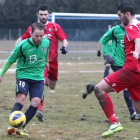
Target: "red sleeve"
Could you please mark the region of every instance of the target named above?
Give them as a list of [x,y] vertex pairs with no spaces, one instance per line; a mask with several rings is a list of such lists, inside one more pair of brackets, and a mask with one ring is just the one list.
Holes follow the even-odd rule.
[[25,33],[21,36],[22,40],[23,40],[27,38],[31,37],[31,26],[29,26],[29,27]]
[[139,28],[133,25],[130,25],[126,27],[126,32],[127,36],[131,42],[132,41],[136,39],[136,38],[140,38],[140,33],[138,29]]
[[61,41],[67,38],[66,34],[64,32],[61,27],[57,24],[56,23],[56,27],[57,29],[56,34],[59,40]]

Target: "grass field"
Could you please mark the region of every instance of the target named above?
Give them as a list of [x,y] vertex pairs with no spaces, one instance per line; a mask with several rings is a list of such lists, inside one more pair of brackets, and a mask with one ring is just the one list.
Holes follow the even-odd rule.
[[[29,137],[21,137],[15,135],[11,136],[7,135],[6,131],[8,127],[8,118],[11,110],[14,104],[15,98],[15,73],[7,72],[3,78],[3,80],[0,84],[0,120],[0,140],[14,140],[18,139],[23,140],[82,140],[101,140],[105,139],[101,137],[101,134],[107,130],[108,123],[107,119],[102,110],[93,92],[90,96],[89,94],[85,100],[82,99],[82,94],[85,89],[85,85],[89,82],[95,84],[101,80],[103,76],[104,65],[103,58],[98,58],[95,53],[78,53],[78,51],[75,53],[70,53],[66,55],[59,54],[59,75],[57,84],[56,89],[52,91],[47,87],[45,87],[45,98],[44,111],[45,119],[43,123],[38,121],[36,117],[33,118],[26,128],[26,131],[29,135]],[[129,117],[129,113],[124,100],[122,92],[118,94],[114,93],[108,93],[114,104],[116,115],[123,126],[124,130],[111,136],[108,140],[136,140],[140,139],[140,122],[136,121],[132,122]],[[30,104],[28,98],[23,109],[23,113],[27,109]],[[5,60],[7,59],[8,54],[0,54],[0,60]],[[0,69],[4,62],[2,61],[0,63]],[[12,69],[16,68],[14,63],[11,68]]]

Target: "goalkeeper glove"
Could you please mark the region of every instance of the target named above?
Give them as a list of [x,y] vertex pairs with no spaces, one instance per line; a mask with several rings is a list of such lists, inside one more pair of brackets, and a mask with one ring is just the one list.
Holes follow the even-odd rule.
[[61,50],[60,48],[62,54],[67,54],[67,48],[63,46],[62,46]]
[[104,56],[105,62],[105,64],[109,63],[110,64],[114,64],[114,61],[111,56],[107,54],[107,55]]
[[101,55],[101,51],[99,49],[97,52],[97,56],[100,57]]

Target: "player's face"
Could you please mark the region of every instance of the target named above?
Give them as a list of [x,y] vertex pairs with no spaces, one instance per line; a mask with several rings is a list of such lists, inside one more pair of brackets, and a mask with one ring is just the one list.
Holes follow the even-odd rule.
[[117,13],[119,17],[119,20],[122,22],[124,26],[127,26],[129,23],[129,21],[126,15],[127,14],[122,13],[119,9],[117,12]]
[[36,44],[40,44],[43,38],[44,34],[44,30],[35,29],[31,36],[34,43]]
[[49,16],[48,10],[42,11],[43,10],[39,10],[38,14],[37,12],[37,18],[38,16],[39,20],[42,24],[46,24],[47,20],[48,20],[48,16]]

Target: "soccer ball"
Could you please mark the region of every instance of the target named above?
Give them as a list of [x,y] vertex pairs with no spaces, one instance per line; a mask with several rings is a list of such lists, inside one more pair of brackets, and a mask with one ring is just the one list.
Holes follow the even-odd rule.
[[26,120],[26,117],[23,112],[19,111],[15,111],[11,113],[9,117],[9,122],[11,126],[16,127],[16,128],[21,127],[25,124]]

